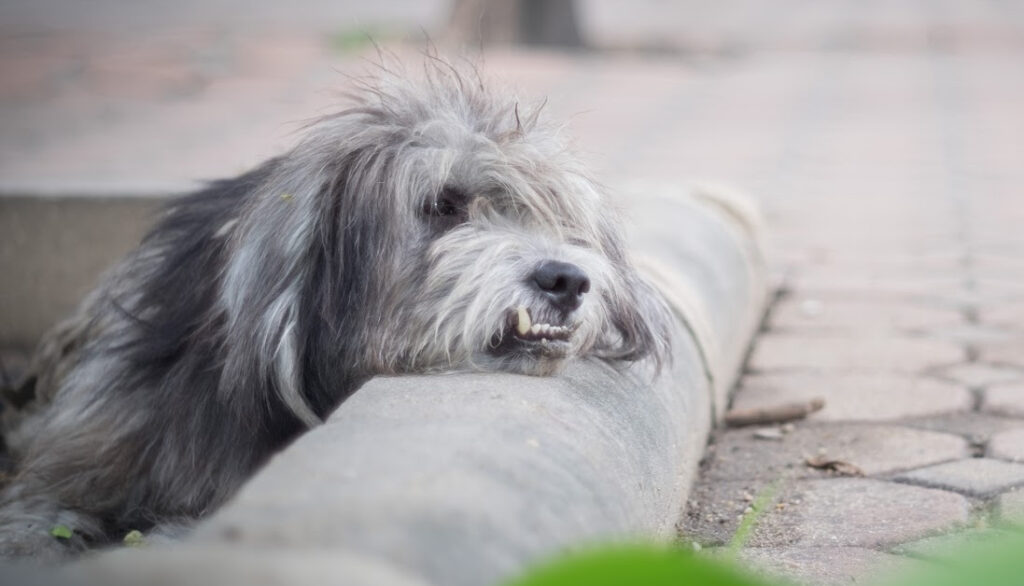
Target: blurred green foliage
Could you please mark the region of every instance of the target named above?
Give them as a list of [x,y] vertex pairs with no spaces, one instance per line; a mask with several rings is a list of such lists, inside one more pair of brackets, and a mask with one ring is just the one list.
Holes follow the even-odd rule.
[[[727,556],[700,555],[683,548],[651,544],[625,544],[601,547],[570,553],[544,564],[509,582],[505,586],[683,586],[690,585],[713,586],[782,586],[786,582],[754,574]],[[1024,531],[1018,528],[1007,531],[1005,539],[977,544],[965,542],[950,557],[922,561],[913,565],[911,570],[875,582],[876,586],[1024,586]]]

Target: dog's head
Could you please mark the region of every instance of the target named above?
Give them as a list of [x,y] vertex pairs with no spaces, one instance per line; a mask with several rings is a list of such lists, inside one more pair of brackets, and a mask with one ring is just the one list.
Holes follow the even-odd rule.
[[[237,227],[238,251],[224,281],[228,308],[263,307],[264,352],[310,364],[310,357],[369,374],[462,369],[484,369],[548,375],[571,357],[587,355],[626,360],[665,355],[667,318],[663,304],[629,263],[617,224],[620,216],[567,148],[558,127],[543,121],[539,108],[524,108],[513,96],[486,91],[479,79],[436,63],[419,83],[391,73],[361,87],[351,108],[316,122],[304,142],[275,163],[257,198]],[[272,291],[276,298],[253,305],[246,291]],[[255,261],[274,268],[264,275],[251,269]]]

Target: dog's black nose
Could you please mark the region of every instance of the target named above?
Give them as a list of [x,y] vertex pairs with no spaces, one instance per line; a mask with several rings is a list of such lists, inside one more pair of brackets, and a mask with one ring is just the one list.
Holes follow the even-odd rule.
[[566,312],[573,311],[581,305],[583,296],[590,288],[590,280],[584,271],[579,267],[573,264],[556,261],[544,261],[535,271],[532,276],[532,280],[539,290],[557,307]]

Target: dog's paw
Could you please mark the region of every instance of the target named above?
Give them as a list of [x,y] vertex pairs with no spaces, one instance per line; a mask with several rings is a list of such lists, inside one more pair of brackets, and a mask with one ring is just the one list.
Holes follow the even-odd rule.
[[[86,551],[86,543],[83,537],[74,533],[72,529],[64,532],[65,526],[57,526],[48,530],[31,524],[27,524],[21,527],[0,526],[0,559],[13,560],[29,560],[41,563],[68,560]],[[58,536],[57,534],[68,535],[68,537]]]
[[14,503],[0,510],[0,559],[13,560],[18,559],[39,562],[55,562],[70,559],[87,550],[87,536],[83,528],[92,525],[81,515],[68,511],[53,510],[47,507],[34,510]]

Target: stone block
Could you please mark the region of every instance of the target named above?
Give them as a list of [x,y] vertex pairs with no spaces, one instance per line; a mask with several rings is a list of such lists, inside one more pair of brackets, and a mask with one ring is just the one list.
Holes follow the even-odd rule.
[[797,544],[807,546],[858,546],[872,548],[882,548],[955,528],[969,520],[970,503],[962,496],[948,492],[869,479],[832,479],[808,481],[795,487],[800,503],[792,505],[790,524]]
[[851,584],[871,583],[874,576],[881,575],[885,576],[913,565],[914,561],[894,555],[860,547],[779,547],[775,548],[748,548],[741,551],[739,559],[751,565],[754,570],[769,577],[776,577],[807,586],[847,586]]
[[956,491],[973,497],[989,497],[1014,487],[1024,485],[1024,465],[987,458],[971,458],[936,465],[897,474],[894,478],[900,481],[930,487]]
[[960,312],[950,309],[924,306],[919,303],[848,299],[826,295],[817,296],[806,294],[797,294],[783,299],[772,309],[768,323],[771,329],[783,333],[796,332],[841,333],[861,335],[894,334],[931,328],[956,326],[964,322]]
[[868,476],[890,473],[969,456],[969,446],[965,440],[955,435],[912,429],[895,425],[832,423],[828,424],[799,424],[792,432],[781,435],[777,441],[757,439],[753,429],[728,430],[717,433],[704,469],[704,478],[711,480],[731,480],[760,479],[770,481],[779,478],[817,478],[829,474],[806,465],[809,457],[821,456],[851,464]]
[[986,455],[992,458],[1017,462],[1024,462],[1024,420],[1019,428],[998,433],[991,438],[987,446]]
[[1024,526],[1024,490],[1016,490],[1001,494],[997,502],[997,509],[1000,520],[1015,525]]
[[970,409],[972,402],[971,394],[964,387],[946,382],[922,377],[895,373],[847,373],[780,372],[747,375],[733,401],[733,408],[740,409],[766,408],[788,403],[808,401],[815,398],[822,398],[826,402],[823,409],[809,416],[809,421],[879,421],[932,415]]
[[938,561],[955,556],[963,556],[968,549],[976,549],[983,548],[988,544],[1003,540],[1013,534],[997,529],[968,529],[929,537],[897,546],[893,551],[900,554],[925,559]]
[[1013,383],[997,384],[985,389],[980,408],[985,412],[1003,416],[1016,417],[1024,417],[1024,382],[1011,382]]
[[971,387],[983,387],[996,384],[1024,381],[1024,370],[1008,366],[982,363],[963,363],[941,368],[935,371],[936,376]]
[[870,373],[887,372],[918,373],[930,367],[959,362],[965,359],[964,351],[957,345],[946,341],[894,336],[867,336],[857,337],[802,334],[770,334],[762,336],[757,340],[748,365],[751,370],[758,372],[789,370],[838,373],[865,372]]
[[712,544],[728,543],[752,502],[762,494],[776,493],[748,540],[749,547],[860,547],[881,549],[960,527],[969,520],[970,503],[965,497],[951,492],[866,478],[833,478],[786,482],[761,480],[739,481],[701,481],[696,487],[681,528],[684,538]]

